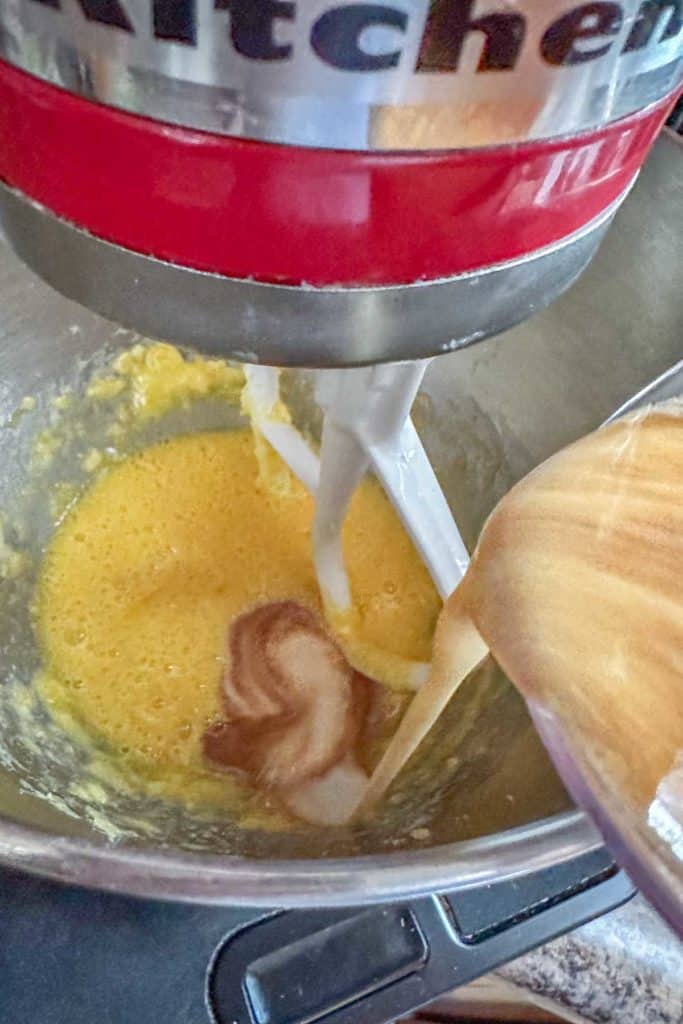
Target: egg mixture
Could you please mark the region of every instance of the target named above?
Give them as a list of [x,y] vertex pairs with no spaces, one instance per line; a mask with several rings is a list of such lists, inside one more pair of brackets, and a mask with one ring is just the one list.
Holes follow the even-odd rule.
[[[225,714],[220,685],[230,667],[229,627],[245,612],[271,602],[295,602],[324,622],[312,559],[313,500],[273,452],[267,454],[272,473],[264,473],[263,441],[250,428],[177,435],[100,468],[56,529],[42,562],[34,616],[44,664],[37,685],[56,719],[77,723],[79,734],[125,772],[137,787],[189,804],[225,807],[237,818],[261,796],[263,813],[282,814],[283,808],[242,773],[221,770],[206,757],[203,736]],[[373,664],[387,683],[397,663],[428,660],[440,602],[429,576],[379,485],[367,478],[354,496],[344,530],[345,554],[354,600],[354,624],[345,641],[372,652]],[[92,393],[110,401],[125,387],[137,399],[133,404],[145,416],[212,391],[234,401],[234,380],[216,371],[216,361],[186,361],[162,348],[150,377],[150,353],[121,365],[127,374],[95,385]],[[384,719],[395,719],[401,697],[378,685],[380,699],[375,701],[376,730],[358,754],[370,770]]]

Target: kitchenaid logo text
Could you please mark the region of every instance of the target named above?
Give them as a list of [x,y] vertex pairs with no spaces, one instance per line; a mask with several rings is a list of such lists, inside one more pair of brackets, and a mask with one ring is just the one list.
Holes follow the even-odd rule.
[[[403,43],[414,31],[420,33],[415,72],[458,72],[466,42],[475,35],[481,46],[477,72],[497,72],[515,69],[525,47],[534,46],[548,66],[573,66],[600,59],[612,51],[625,23],[624,5],[614,2],[591,2],[572,7],[544,27],[539,39],[529,40],[528,19],[522,11],[504,6],[480,14],[478,0],[432,0],[422,24],[414,26],[412,16],[399,7],[374,3],[341,3],[324,10],[312,24],[307,44],[322,64],[347,72],[379,72],[398,67],[403,53]],[[252,61],[274,63],[292,60],[296,44],[288,33],[296,23],[299,5],[291,0],[213,0],[217,18],[227,11],[227,32],[234,51]],[[677,38],[683,27],[683,0],[644,0],[630,20],[627,37],[619,41],[619,53],[630,53]],[[150,21],[154,38],[196,48],[200,31],[196,0],[151,0]],[[135,36],[134,22],[124,0],[76,0],[85,19]],[[30,0],[59,11],[63,0]]]

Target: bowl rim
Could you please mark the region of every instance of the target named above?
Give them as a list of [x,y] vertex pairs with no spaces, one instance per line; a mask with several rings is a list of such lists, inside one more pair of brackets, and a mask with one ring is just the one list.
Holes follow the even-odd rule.
[[300,908],[323,906],[348,906],[394,900],[437,892],[456,891],[513,878],[560,864],[605,845],[594,823],[580,810],[569,810],[527,824],[474,839],[415,850],[340,858],[280,860],[201,854],[161,848],[143,849],[124,844],[60,835],[0,815],[0,863],[55,880],[118,893],[174,901],[233,906]]

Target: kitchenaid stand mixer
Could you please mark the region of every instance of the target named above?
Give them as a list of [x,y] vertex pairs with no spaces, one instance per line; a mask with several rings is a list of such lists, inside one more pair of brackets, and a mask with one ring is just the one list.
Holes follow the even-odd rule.
[[[4,0],[0,5],[0,180],[0,215],[6,236],[22,259],[61,292],[127,327],[250,363],[336,368],[430,357],[462,347],[528,317],[568,287],[592,257],[673,102],[681,76],[681,12],[679,3],[435,3],[350,4],[266,2],[167,3]],[[422,954],[418,940],[397,951],[411,972]],[[615,876],[609,902],[625,897],[629,886]],[[582,871],[560,890],[581,893]],[[592,877],[609,875],[610,865],[599,863]]]

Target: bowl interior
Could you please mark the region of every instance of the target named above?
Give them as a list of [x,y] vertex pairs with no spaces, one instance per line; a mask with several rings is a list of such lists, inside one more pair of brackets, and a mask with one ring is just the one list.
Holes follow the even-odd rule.
[[[31,683],[40,663],[31,620],[31,606],[42,553],[67,503],[88,481],[81,461],[92,448],[106,449],[111,420],[101,402],[86,397],[88,379],[105,369],[115,355],[138,339],[71,305],[15,265],[17,287],[28,296],[14,335],[1,348],[3,447],[0,462],[0,498],[6,567],[2,587],[0,718],[0,814],[62,834],[98,836],[148,847],[265,858],[348,856],[432,845],[480,836],[540,818],[568,806],[567,798],[536,736],[520,697],[492,663],[470,680],[372,826],[317,831],[303,826],[288,834],[241,829],[209,809],[192,809],[134,792],[97,773],[85,748],[54,724]],[[434,367],[414,411],[416,421],[468,543],[472,543],[487,511],[529,464],[527,454],[458,383],[459,359],[450,357]],[[130,451],[161,438],[193,430],[234,428],[242,422],[237,408],[213,399],[195,402],[190,409],[173,411],[128,435],[123,443]],[[288,404],[301,424],[317,434],[321,419],[311,396],[311,373],[288,372],[283,384]],[[449,387],[443,389],[444,371],[448,373]],[[70,395],[66,409],[59,398]]]

